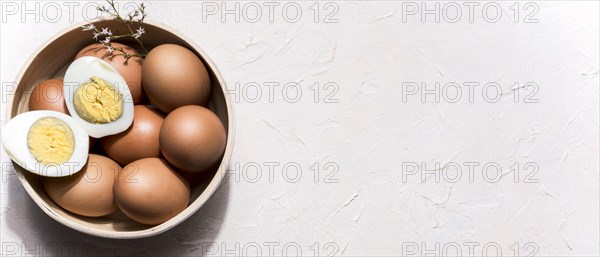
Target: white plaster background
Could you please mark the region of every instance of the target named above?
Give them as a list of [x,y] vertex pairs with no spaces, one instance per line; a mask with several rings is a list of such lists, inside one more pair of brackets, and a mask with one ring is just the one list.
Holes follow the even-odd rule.
[[[265,92],[257,104],[243,99],[234,103],[236,127],[232,164],[297,162],[302,168],[302,178],[296,183],[287,183],[278,168],[271,182],[265,165],[261,179],[254,184],[246,177],[226,180],[208,203],[186,222],[162,235],[146,239],[119,241],[91,237],[69,229],[50,219],[32,202],[16,178],[3,165],[0,214],[3,255],[16,256],[93,256],[97,253],[106,256],[180,256],[253,254],[257,244],[263,255],[269,255],[268,244],[275,243],[274,255],[285,255],[284,244],[300,245],[304,256],[313,256],[316,242],[322,256],[337,248],[337,255],[364,256],[408,254],[402,246],[418,244],[417,257],[431,249],[460,245],[463,255],[468,255],[466,243],[476,243],[475,255],[482,255],[483,244],[501,245],[502,255],[513,256],[516,242],[522,256],[532,251],[524,246],[528,241],[538,247],[537,256],[599,256],[599,5],[597,1],[538,2],[537,23],[513,22],[510,2],[502,4],[503,16],[498,23],[487,22],[476,12],[474,22],[421,22],[417,16],[402,22],[402,4],[391,1],[339,1],[338,24],[315,23],[308,7],[315,2],[297,2],[303,7],[304,15],[298,24],[284,21],[280,13],[274,15],[275,22],[233,22],[231,15],[223,24],[216,15],[202,21],[202,4],[192,1],[149,1],[150,18],[175,28],[201,46],[218,66],[231,90],[235,83],[299,82],[304,94],[298,103],[287,103],[278,90],[271,104]],[[72,23],[66,16],[54,23],[27,16],[23,23],[18,16],[9,16],[1,23],[1,82],[12,82],[28,58],[40,45]],[[470,104],[465,91],[459,103],[434,102],[431,95],[424,104],[418,95],[402,100],[402,82],[427,82],[430,87],[436,82],[497,82],[504,92],[499,103],[485,102],[478,90]],[[424,183],[417,174],[403,179],[402,165],[425,162],[431,170],[435,163],[494,162],[502,166],[504,176],[496,183],[486,182],[477,168],[471,183],[463,165],[463,175],[456,184],[442,179],[438,184],[430,174]],[[314,83],[332,82],[338,84],[337,103],[314,102],[309,87]],[[514,103],[514,83],[534,82],[539,86],[538,103]],[[323,183],[324,169],[319,182],[315,184],[310,167],[314,162],[338,164],[337,183]],[[534,183],[524,183],[525,170],[515,183],[509,166],[534,162],[539,168]],[[82,21],[81,8],[75,8],[75,21]],[[215,242],[219,248],[206,249],[209,242]],[[4,249],[16,243],[19,249]],[[4,102],[1,117],[5,117]]]

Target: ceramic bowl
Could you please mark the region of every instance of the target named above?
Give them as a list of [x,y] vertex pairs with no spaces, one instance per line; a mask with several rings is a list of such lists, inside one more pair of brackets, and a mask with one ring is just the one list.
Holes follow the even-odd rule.
[[[227,133],[227,141],[225,151],[219,166],[205,175],[200,182],[191,184],[191,198],[188,206],[185,210],[166,222],[154,226],[142,225],[130,219],[119,211],[107,216],[96,218],[83,217],[69,212],[56,205],[49,197],[43,189],[40,177],[21,168],[13,162],[19,180],[36,204],[48,215],[55,220],[64,225],[87,234],[101,237],[122,239],[147,237],[161,233],[175,226],[188,218],[202,206],[217,189],[223,178],[232,152],[234,123],[231,105],[223,87],[223,79],[216,66],[202,49],[191,41],[167,26],[146,19],[144,40],[144,44],[148,49],[163,44],[170,43],[184,46],[193,51],[204,62],[211,77],[211,95],[207,107],[215,113],[223,123]],[[94,43],[90,31],[82,31],[81,26],[88,23],[81,23],[68,28],[41,46],[26,63],[15,81],[17,85],[14,94],[10,95],[6,108],[7,120],[21,113],[28,111],[29,96],[33,88],[43,80],[63,77],[67,68],[73,60],[78,51],[87,45]],[[93,22],[97,28],[108,27],[115,33],[125,33],[126,29],[125,25],[115,20],[97,20]],[[135,48],[136,43],[124,41],[129,45]]]

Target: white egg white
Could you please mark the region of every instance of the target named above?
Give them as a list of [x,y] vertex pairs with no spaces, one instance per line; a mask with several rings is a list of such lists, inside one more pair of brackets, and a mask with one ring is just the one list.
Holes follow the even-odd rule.
[[[92,137],[97,138],[120,133],[128,129],[133,121],[134,106],[130,90],[124,79],[110,64],[99,58],[90,56],[86,56],[75,60],[68,68],[64,77],[64,88],[66,104],[71,116],[82,123],[84,127]],[[115,87],[122,97],[123,101],[123,114],[116,120],[108,123],[100,124],[91,123],[83,119],[77,114],[74,104],[74,95],[78,87],[90,81],[93,76],[99,77]]]
[[[21,167],[33,173],[49,177],[59,177],[71,175],[81,170],[87,162],[89,147],[89,137],[87,132],[81,124],[68,115],[59,112],[42,110],[43,111],[30,111],[17,115],[7,122],[2,131],[2,146],[10,158]],[[32,125],[38,120],[45,117],[53,117],[59,119],[67,124],[72,130],[75,141],[75,147],[73,153],[68,161],[62,164],[57,164],[45,165],[36,160],[30,152],[28,147],[27,136]]]

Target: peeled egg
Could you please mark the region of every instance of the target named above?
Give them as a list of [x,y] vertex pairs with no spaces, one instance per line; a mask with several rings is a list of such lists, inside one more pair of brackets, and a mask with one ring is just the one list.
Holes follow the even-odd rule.
[[66,104],[71,116],[81,121],[91,137],[98,138],[119,133],[124,131],[132,124],[134,108],[131,93],[123,77],[108,63],[96,57],[86,56],[74,61],[67,69],[64,79],[64,88]]
[[86,162],[88,157],[89,139],[88,134],[81,124],[68,115],[55,111],[40,110],[22,113],[9,120],[2,132],[2,146],[13,161],[23,168],[33,173],[50,177],[58,177],[71,175],[82,169]]
[[[127,61],[124,55],[116,51],[112,52],[108,51],[107,47],[99,43],[95,43],[84,48],[77,53],[75,59],[78,59],[84,56],[94,56],[102,59],[110,63],[124,78],[132,95],[132,99],[137,105],[143,98],[143,92],[141,83],[143,58],[137,57],[132,57]],[[137,55],[138,53],[136,50],[126,45],[115,42],[111,42],[113,48],[119,48],[128,54]]]

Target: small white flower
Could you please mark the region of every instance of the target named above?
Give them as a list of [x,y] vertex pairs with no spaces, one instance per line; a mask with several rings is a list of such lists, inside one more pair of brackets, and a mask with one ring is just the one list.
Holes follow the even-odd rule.
[[94,37],[92,37],[96,40],[98,37],[99,35],[100,37],[101,33],[95,32],[93,33]]
[[136,33],[134,35],[135,38],[137,39],[141,37],[145,32],[144,28],[140,27],[136,30]]
[[99,32],[103,35],[105,35],[112,36],[112,32],[107,28],[103,28],[101,32]]
[[114,50],[115,49],[111,46],[109,45],[105,46],[107,47],[107,51],[108,53],[112,53]]
[[104,38],[106,39],[99,41],[102,43],[106,45],[110,44],[111,40],[111,38],[109,37]]
[[84,32],[85,31],[95,30],[95,26],[93,24],[90,24],[82,26]]

